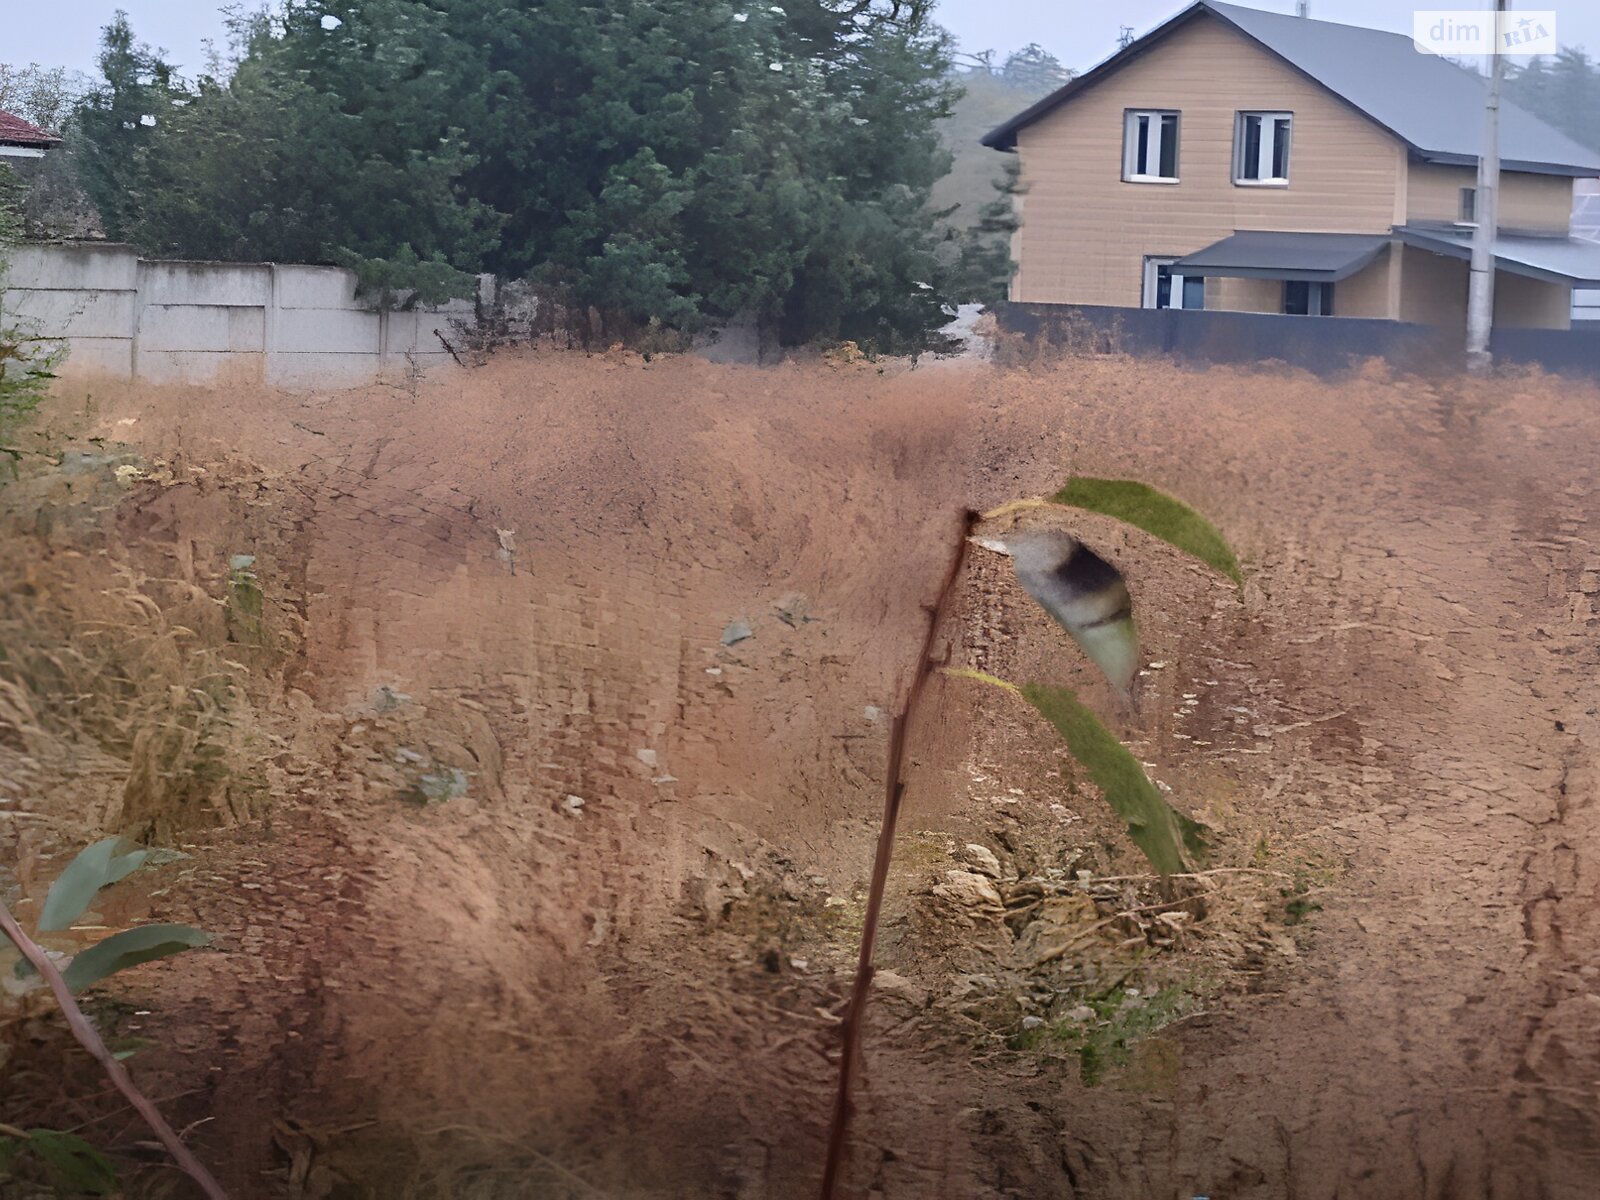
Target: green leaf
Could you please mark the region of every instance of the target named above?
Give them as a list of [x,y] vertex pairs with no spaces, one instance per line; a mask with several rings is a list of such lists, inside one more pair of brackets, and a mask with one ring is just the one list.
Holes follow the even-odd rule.
[[78,992],[117,971],[211,943],[210,936],[203,931],[179,924],[157,924],[137,927],[114,935],[75,956],[63,975],[71,990]]
[[100,889],[125,877],[144,863],[150,852],[140,849],[123,852],[119,849],[127,844],[124,839],[113,837],[96,842],[80,852],[55,881],[48,893],[37,926],[40,932],[56,931],[68,928],[88,907]]
[[76,1191],[96,1195],[109,1195],[117,1188],[117,1175],[111,1163],[88,1143],[75,1135],[48,1129],[29,1130],[29,1148],[53,1167],[67,1184]]
[[1242,586],[1242,575],[1235,552],[1218,529],[1188,505],[1146,484],[1134,481],[1076,477],[1050,499],[1051,503],[1074,507],[1116,518],[1155,536],[1200,560]]
[[1147,777],[1138,761],[1128,750],[1069,689],[1028,684],[1019,689],[1021,695],[1040,712],[1065,739],[1073,756],[1086,768],[1112,808],[1127,824],[1130,837],[1162,876],[1183,872],[1188,867],[1188,857],[1205,853],[1204,826],[1176,812]]
[[[72,992],[79,992],[111,974],[136,965],[209,944],[210,936],[202,931],[180,924],[152,924],[127,930],[107,938],[76,955],[62,973]],[[36,972],[26,960],[18,965],[17,978],[26,978]]]

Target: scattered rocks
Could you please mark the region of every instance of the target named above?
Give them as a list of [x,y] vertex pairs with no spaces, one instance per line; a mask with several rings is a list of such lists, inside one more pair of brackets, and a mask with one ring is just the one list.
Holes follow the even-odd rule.
[[810,601],[808,597],[801,593],[790,593],[776,601],[774,605],[778,618],[788,626],[792,627],[813,620],[807,613]]
[[934,896],[965,909],[975,910],[974,915],[990,912],[998,916],[1004,906],[999,893],[991,879],[975,872],[960,870],[948,870],[945,882],[935,885],[932,890]]
[[970,843],[964,846],[962,857],[974,870],[994,880],[1000,880],[1003,875],[1002,867],[996,855],[990,849],[980,844]]
[[721,644],[725,646],[731,646],[754,637],[753,630],[749,622],[742,618],[736,618],[728,623],[721,636]]
[[902,1002],[916,1009],[926,1008],[929,1000],[929,994],[927,990],[904,976],[892,970],[883,969],[874,972],[872,983],[875,994],[886,1000]]

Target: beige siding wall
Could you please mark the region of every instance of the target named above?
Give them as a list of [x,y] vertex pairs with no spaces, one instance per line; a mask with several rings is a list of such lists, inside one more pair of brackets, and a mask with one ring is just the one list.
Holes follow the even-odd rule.
[[[1390,250],[1385,250],[1373,263],[1335,285],[1334,307],[1336,317],[1394,318],[1398,309],[1398,260]],[[1283,309],[1283,281],[1268,279],[1211,277],[1206,281],[1206,309],[1221,311],[1264,313],[1281,313]]]
[[1375,261],[1353,275],[1335,285],[1334,308],[1335,316],[1373,318],[1395,318],[1399,291],[1393,277],[1398,268],[1393,246],[1381,253]]
[[[1507,172],[1501,176],[1499,224],[1502,229],[1522,229],[1566,233],[1569,229],[1573,197],[1573,179],[1566,177]],[[1476,169],[1415,162],[1409,164],[1406,215],[1408,221],[1454,222],[1459,217],[1461,188],[1476,186]]]
[[1206,308],[1222,311],[1268,313],[1281,313],[1283,302],[1282,281],[1246,278],[1212,277],[1207,280],[1205,303]]
[[1407,246],[1395,248],[1401,259],[1401,320],[1465,330],[1468,265],[1465,261]]
[[[1469,271],[1468,262],[1408,246],[1395,248],[1401,259],[1401,320],[1465,331]],[[1499,271],[1495,281],[1495,325],[1510,328],[1570,328],[1571,286],[1547,282]]]
[[[1200,18],[1181,28],[1121,70],[1026,128],[1017,135],[1027,205],[1015,255],[1020,265],[1010,295],[1022,302],[1140,305],[1144,257],[1191,253],[1239,229],[1387,233],[1396,218],[1405,165],[1403,148],[1397,140],[1215,19]],[[1239,187],[1232,182],[1233,133],[1237,110],[1286,110],[1294,112],[1289,186],[1281,188]],[[1129,184],[1121,181],[1124,110],[1149,107],[1181,111],[1178,184]]]
[[1494,323],[1499,326],[1511,328],[1543,328],[1570,329],[1572,294],[1570,285],[1552,283],[1503,272],[1496,274]]

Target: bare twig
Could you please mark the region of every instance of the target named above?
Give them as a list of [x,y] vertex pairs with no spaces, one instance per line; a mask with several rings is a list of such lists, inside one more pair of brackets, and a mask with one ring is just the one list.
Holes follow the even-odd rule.
[[437,328],[434,333],[438,339],[459,367],[466,367],[456,350]]
[[151,1128],[178,1166],[195,1181],[210,1200],[227,1200],[226,1194],[204,1165],[197,1159],[162,1116],[156,1105],[140,1091],[123,1065],[109,1049],[81,1009],[58,968],[41,947],[24,933],[7,907],[0,903],[0,928],[46,981],[72,1032],[81,1045],[99,1062],[111,1081]]
[[820,1193],[822,1200],[832,1200],[845,1152],[849,1122],[853,1112],[851,1088],[859,1056],[859,1044],[872,977],[875,940],[893,849],[897,822],[905,788],[903,771],[908,732],[926,685],[936,666],[932,652],[940,625],[964,565],[969,536],[979,516],[969,510],[962,515],[959,535],[945,579],[933,606],[926,609],[927,625],[903,706],[891,725],[885,786],[885,806],[878,839],[851,998],[841,1026],[842,1045],[837,1090]]

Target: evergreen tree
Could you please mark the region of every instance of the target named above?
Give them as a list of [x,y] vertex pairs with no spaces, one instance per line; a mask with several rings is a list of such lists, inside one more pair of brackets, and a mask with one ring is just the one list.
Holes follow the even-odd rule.
[[[131,210],[116,225],[148,250],[173,255],[349,262],[370,282],[460,290],[473,269],[531,278],[605,310],[683,328],[751,312],[794,340],[848,337],[886,347],[912,343],[945,317],[927,192],[949,163],[933,128],[951,102],[945,35],[929,22],[930,0],[799,0],[745,8],[716,0],[290,0],[275,17],[250,26],[230,80],[205,79],[136,144],[117,143],[116,168]],[[106,82],[85,115],[150,105],[129,83],[128,57],[150,74],[123,22],[107,31]]]
[[288,8],[279,24],[257,17],[240,26],[242,57],[228,81],[202,78],[187,103],[174,107],[134,155],[138,210],[126,223],[126,236],[150,253],[194,258],[338,263],[355,268],[369,288],[391,299],[405,291],[429,302],[471,292],[472,276],[494,244],[498,219],[485,205],[462,194],[458,181],[473,161],[458,130],[449,126],[449,82],[441,68],[446,40],[442,18],[410,0],[366,0],[341,6],[344,16],[324,26],[309,5]]
[[1600,65],[1578,49],[1563,48],[1552,58],[1539,57],[1512,72],[1506,80],[1506,94],[1509,99],[1591,149],[1600,150]]
[[125,241],[140,208],[142,192],[138,162],[140,150],[154,138],[162,120],[188,98],[181,81],[159,52],[135,40],[125,12],[119,11],[102,33],[102,46],[98,61],[102,82],[81,100],[72,118],[79,136],[74,165],[82,184],[97,209],[108,237]]

